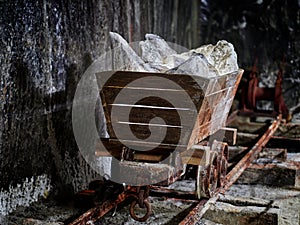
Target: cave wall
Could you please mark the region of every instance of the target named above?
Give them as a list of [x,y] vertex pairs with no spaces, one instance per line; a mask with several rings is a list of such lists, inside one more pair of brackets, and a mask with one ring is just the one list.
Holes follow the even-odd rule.
[[201,23],[202,43],[207,43],[214,42],[221,39],[225,39],[233,43],[238,54],[238,58],[240,67],[246,70],[251,70],[256,61],[256,65],[260,80],[260,86],[267,87],[274,87],[279,68],[283,67],[283,93],[286,104],[291,108],[300,103],[300,58],[299,54],[300,50],[300,1],[296,0],[247,0],[243,1],[235,0],[226,1],[218,0],[211,1],[201,0]]
[[[272,85],[279,64],[285,54],[286,61],[284,82],[286,89],[285,94],[294,96],[289,105],[297,104],[299,100],[299,39],[299,2],[295,0],[242,1],[170,0],[141,0],[99,0],[83,1],[79,0],[51,1],[0,0],[0,59],[1,69],[0,86],[1,106],[0,124],[0,213],[5,214],[19,204],[25,205],[41,196],[45,196],[49,191],[66,194],[75,192],[86,187],[87,183],[97,175],[84,160],[79,153],[73,134],[71,119],[72,101],[77,84],[85,70],[94,60],[110,48],[107,32],[116,31],[129,41],[138,41],[143,39],[145,33],[155,33],[170,41],[188,48],[193,48],[205,43],[215,43],[220,39],[225,39],[233,43],[238,54],[240,67],[247,68],[252,66],[256,58],[258,58],[258,67],[265,77],[264,82]],[[29,188],[30,184],[34,184],[32,189]],[[14,199],[24,199],[19,202]]]
[[[5,1],[0,0],[0,22],[1,26],[0,39],[1,86],[0,143],[0,214],[5,214],[12,210],[18,205],[26,205],[40,197],[47,196],[49,191],[59,195],[63,194],[66,198],[76,191],[86,188],[89,181],[97,176],[79,153],[73,134],[71,117],[72,101],[77,84],[85,70],[94,60],[110,48],[110,43],[108,39],[108,31],[118,32],[129,41],[139,41],[149,32],[158,34],[173,42],[179,41],[184,43],[191,42],[196,29],[197,33],[200,28],[194,28],[197,24],[188,17],[192,8],[188,1],[144,1],[122,0],[115,1],[103,0],[84,1],[78,0],[54,1],[27,1],[23,0]],[[188,40],[178,29],[182,31],[188,30]],[[198,8],[193,8],[194,14],[201,8],[198,4]]]

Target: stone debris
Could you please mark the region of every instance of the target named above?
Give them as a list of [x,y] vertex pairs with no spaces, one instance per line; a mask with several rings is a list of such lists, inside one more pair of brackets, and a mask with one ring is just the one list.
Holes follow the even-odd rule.
[[202,46],[198,48],[179,54],[169,46],[165,40],[159,36],[154,34],[145,34],[145,41],[140,41],[138,45],[138,49],[134,48],[134,44],[130,45],[127,41],[118,34],[110,31],[110,35],[113,53],[112,57],[113,69],[116,70],[126,70],[146,72],[144,71],[152,72],[173,73],[197,75],[205,77],[211,77],[224,75],[238,70],[237,55],[232,44],[224,40],[219,40],[215,46],[211,44]]
[[166,72],[166,73],[177,74],[186,74],[204,76],[208,77],[212,77],[217,76],[217,72],[208,62],[206,58],[203,54],[198,53],[194,53],[193,55],[177,67],[174,68],[167,71]]
[[237,57],[237,55],[232,44],[224,40],[219,40],[215,46],[214,46],[210,44],[209,45],[205,45],[196,49],[195,52],[203,54],[207,59],[210,64],[217,70],[219,75],[223,75],[238,70]]
[[146,40],[144,41],[140,41],[139,43],[140,51],[140,55],[142,59],[143,60],[147,63],[159,64],[163,64],[165,58],[170,55],[177,54],[177,52],[171,48],[169,46],[165,40],[158,36],[153,34],[146,34],[145,36]]
[[[254,185],[242,184],[235,184],[226,192],[226,196],[232,196],[236,197],[258,199],[262,199],[266,201],[272,202],[272,209],[277,208],[279,209],[278,216],[278,223],[263,223],[266,224],[287,224],[294,225],[299,224],[300,218],[300,191],[296,189],[292,189],[287,187],[286,188],[280,187],[269,187],[264,185],[258,184]],[[267,215],[270,211],[269,210],[263,213]]]
[[109,32],[110,37],[112,46],[112,57],[111,61],[113,70],[134,71],[142,71],[140,72],[150,71],[148,72],[154,71],[151,67],[142,60],[130,46],[125,39],[118,34],[113,32]]
[[208,210],[204,216],[204,218],[208,219],[221,224],[225,224],[248,225],[253,225],[278,224],[278,216],[280,212],[279,209],[266,206],[262,207],[254,206],[237,206],[222,202],[218,202]]

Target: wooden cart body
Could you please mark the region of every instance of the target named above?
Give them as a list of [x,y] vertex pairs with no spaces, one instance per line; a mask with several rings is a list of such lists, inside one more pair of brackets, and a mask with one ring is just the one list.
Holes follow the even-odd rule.
[[[200,142],[220,129],[225,126],[227,117],[231,107],[243,70],[220,76],[208,78],[202,76],[190,75],[140,72],[118,71],[110,74],[108,79],[103,79],[103,73],[96,74],[97,79],[109,137],[108,139],[101,139],[101,147],[105,146],[106,153],[98,147],[96,154],[100,156],[107,156],[107,152],[119,160],[120,172],[119,177],[124,177],[124,183],[136,183],[143,185],[153,180],[152,184],[159,182],[168,184],[175,180],[181,173],[180,169],[182,162],[180,157]],[[135,173],[140,170],[140,176],[129,177],[125,175]],[[160,137],[161,133],[165,135],[159,143],[155,140]],[[148,138],[154,134],[154,138]],[[163,180],[168,182],[160,182]]]

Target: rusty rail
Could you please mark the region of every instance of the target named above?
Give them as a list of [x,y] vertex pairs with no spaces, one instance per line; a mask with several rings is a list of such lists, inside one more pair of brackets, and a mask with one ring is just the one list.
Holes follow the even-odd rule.
[[200,201],[193,210],[191,210],[187,216],[178,224],[180,225],[189,225],[198,224],[200,220],[204,214],[209,208],[212,204],[213,204],[218,200],[218,196],[215,196],[215,197],[208,199],[201,199]]
[[122,202],[128,197],[129,193],[129,192],[133,191],[133,188],[131,187],[127,187],[127,188],[124,192],[120,193],[115,201],[107,201],[102,204],[101,204],[90,209],[79,217],[76,220],[69,224],[70,225],[81,225],[92,224],[98,220],[102,217],[112,209]]
[[260,138],[257,142],[251,149],[236,165],[227,175],[225,179],[225,185],[221,188],[216,190],[215,196],[209,199],[202,199],[196,206],[178,225],[191,225],[198,224],[200,220],[205,213],[210,207],[211,205],[216,203],[219,198],[219,193],[224,194],[229,188],[239,177],[255,158],[267,143],[272,136],[278,128],[281,121],[281,114],[272,123],[264,134]]
[[281,115],[279,115],[272,123],[268,128],[267,130],[260,138],[257,142],[251,149],[235,166],[231,171],[227,174],[224,187],[223,188],[222,192],[225,192],[239,177],[255,158],[261,151],[270,139],[277,129],[278,128],[281,121]]

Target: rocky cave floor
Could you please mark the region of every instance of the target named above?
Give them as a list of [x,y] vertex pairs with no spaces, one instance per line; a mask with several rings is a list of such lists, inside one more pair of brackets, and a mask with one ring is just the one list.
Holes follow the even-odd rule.
[[[274,211],[278,216],[278,224],[285,225],[298,225],[300,221],[300,189],[271,187],[259,185],[235,184],[228,190],[221,200],[212,205],[198,224],[208,225],[223,224],[243,224],[241,219],[242,215],[247,215],[243,212],[251,210],[262,212]],[[152,206],[153,212],[149,219],[144,223],[140,223],[133,220],[129,214],[129,207],[125,206],[114,213],[110,212],[103,218],[96,222],[94,225],[122,224],[126,225],[149,224],[155,224],[174,225],[179,223],[195,205],[195,203],[190,203],[176,199],[170,199],[159,197],[150,197],[150,201]],[[2,219],[1,224],[6,225],[58,225],[67,224],[67,220],[79,214],[79,210],[75,208],[72,204],[68,205],[60,205],[53,201],[44,200],[34,203],[28,207],[20,207],[8,216]],[[264,202],[270,203],[270,208],[263,206],[233,206],[224,200],[233,198],[246,199],[259,203]],[[194,182],[185,180],[177,182],[171,188],[190,190],[194,189]],[[257,218],[252,224],[261,224]],[[232,213],[241,215],[237,217],[231,215]],[[236,222],[237,218],[240,222]],[[225,221],[222,223],[219,221]]]
[[[258,184],[253,185],[245,184],[234,184],[215,204],[211,206],[202,219],[198,224],[214,225],[215,224],[250,224],[242,222],[243,216],[252,211],[256,211],[260,213],[275,213],[278,217],[278,224],[285,225],[298,225],[300,221],[300,189],[289,187],[274,187]],[[155,224],[174,225],[179,223],[197,203],[183,201],[176,199],[170,199],[162,197],[150,197],[150,201],[152,206],[153,211],[151,217],[144,223],[140,223],[133,220],[129,214],[129,207],[127,206],[117,209],[115,213],[109,212],[106,216],[95,223],[94,225],[121,224],[131,225],[144,224]],[[4,225],[58,225],[65,224],[73,218],[80,214],[80,210],[72,204],[59,204],[51,199],[45,200],[34,203],[28,207],[20,207],[15,211],[0,221]],[[184,191],[193,191],[196,183],[192,180],[183,180],[174,183],[168,188]],[[253,206],[242,205],[235,206],[227,202],[234,199],[256,202]],[[300,162],[300,154],[289,154],[288,159]],[[258,222],[258,217],[252,224],[264,224]],[[236,216],[231,216],[233,212]]]
[[[228,225],[235,224],[267,224],[296,225],[300,225],[300,207],[299,168],[295,175],[298,180],[298,184],[294,186],[278,184],[267,185],[259,182],[256,184],[248,184],[239,181],[229,188],[225,195],[221,195],[219,200],[209,208],[202,219],[197,224],[209,225],[220,224]],[[41,199],[41,200],[26,207],[19,207],[7,216],[0,218],[0,225],[56,225],[67,224],[79,216],[83,212],[76,208],[72,202],[64,204],[58,203],[52,199]],[[178,224],[189,212],[196,204],[196,202],[164,197],[150,197],[150,202],[152,206],[152,213],[149,219],[144,223],[140,223],[133,220],[129,214],[129,205],[120,206],[115,212],[110,212],[93,225],[122,224],[126,225],[145,224],[153,224],[157,225],[161,224],[168,225]],[[195,180],[182,180],[174,183],[168,188],[184,191],[193,191],[195,188]],[[296,152],[290,153],[288,151],[286,161],[295,163],[300,166],[300,153]],[[300,134],[300,116],[298,116],[296,122]],[[267,220],[259,220],[265,216],[269,218],[275,217],[266,223]],[[252,216],[252,220],[246,219]]]

